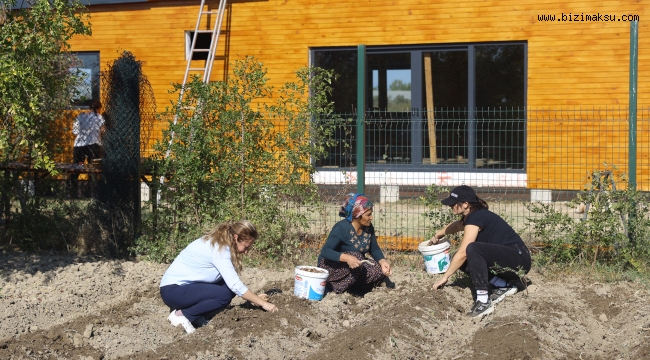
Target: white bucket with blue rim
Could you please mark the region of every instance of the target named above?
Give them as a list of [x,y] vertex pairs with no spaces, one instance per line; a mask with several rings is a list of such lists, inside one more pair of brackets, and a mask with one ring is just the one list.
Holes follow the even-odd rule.
[[299,266],[295,268],[294,295],[310,300],[321,300],[324,296],[326,281],[329,275],[328,271],[319,267],[307,266]]
[[434,245],[429,245],[430,241],[426,241],[419,244],[418,249],[423,254],[425,268],[427,273],[436,274],[444,273],[448,269],[450,262],[450,244],[443,237],[440,242]]

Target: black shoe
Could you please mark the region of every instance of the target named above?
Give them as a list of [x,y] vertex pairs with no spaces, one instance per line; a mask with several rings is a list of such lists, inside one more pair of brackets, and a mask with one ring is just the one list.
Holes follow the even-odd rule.
[[494,287],[490,296],[490,301],[495,304],[501,302],[506,296],[515,295],[518,291],[518,286],[510,282],[509,281],[506,287]]
[[513,280],[509,281],[509,285],[515,286],[517,288],[518,292],[521,292],[525,290],[530,282],[529,281],[526,277],[524,277],[521,279]]
[[475,318],[480,318],[486,315],[490,314],[494,311],[494,307],[492,301],[488,299],[488,303],[484,303],[482,302],[477,300],[472,308],[468,314],[470,317]]

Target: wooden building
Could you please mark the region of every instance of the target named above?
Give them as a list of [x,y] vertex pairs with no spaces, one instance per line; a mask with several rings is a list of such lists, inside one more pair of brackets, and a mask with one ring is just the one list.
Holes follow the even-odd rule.
[[[510,0],[499,1],[345,0],[236,0],[227,2],[211,79],[224,80],[230,62],[251,54],[266,65],[272,86],[294,80],[294,72],[302,66],[313,65],[334,69],[341,74],[333,96],[339,112],[355,113],[357,44],[365,44],[367,57],[366,108],[370,111],[367,128],[366,183],[378,185],[455,185],[461,183],[478,186],[523,187],[533,189],[574,190],[582,188],[587,174],[609,163],[626,173],[628,158],[628,115],[630,51],[630,21],[650,17],[650,10],[643,1],[587,0],[581,2]],[[73,50],[83,54],[101,70],[123,50],[131,51],[141,62],[154,91],[159,109],[176,100],[168,94],[172,83],[182,83],[199,9],[199,0],[89,0],[93,36],[73,39]],[[650,189],[650,150],[648,105],[650,92],[647,23],[640,20],[638,63],[638,145],[637,180],[641,189]],[[349,168],[352,164],[340,149],[332,148],[330,157],[321,161],[315,180],[326,185],[355,181]],[[218,16],[205,16],[200,28],[211,29]],[[219,0],[208,1],[208,9],[217,9]]]

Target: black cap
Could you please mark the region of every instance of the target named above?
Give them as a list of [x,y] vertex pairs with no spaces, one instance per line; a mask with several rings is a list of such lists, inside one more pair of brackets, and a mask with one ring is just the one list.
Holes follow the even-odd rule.
[[471,187],[464,185],[455,188],[451,191],[449,196],[441,201],[443,205],[451,206],[457,203],[463,202],[475,203],[479,201],[475,192]]

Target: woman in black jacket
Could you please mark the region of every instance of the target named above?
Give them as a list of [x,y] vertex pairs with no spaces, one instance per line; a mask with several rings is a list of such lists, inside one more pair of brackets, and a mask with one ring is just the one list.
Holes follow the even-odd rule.
[[[453,189],[450,194],[442,203],[451,207],[454,215],[462,215],[461,219],[453,222],[437,232],[431,241],[436,243],[447,234],[463,231],[463,237],[459,248],[453,257],[447,271],[443,275],[434,285],[435,290],[443,287],[451,276],[459,269],[465,272],[469,273],[477,295],[477,299],[469,314],[472,317],[481,317],[494,311],[494,304],[500,302],[507,296],[514,294],[523,288],[520,276],[527,273],[531,267],[531,259],[529,251],[519,235],[498,215],[488,210],[488,206],[486,202],[478,197],[471,187],[463,185]],[[492,293],[488,294],[491,287]]]

